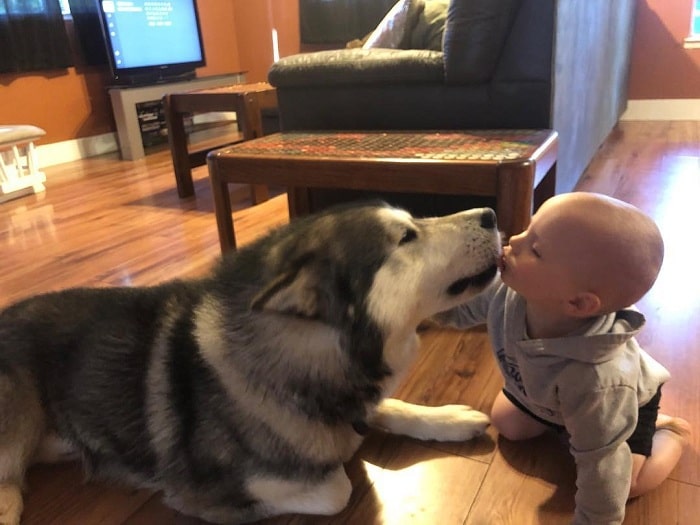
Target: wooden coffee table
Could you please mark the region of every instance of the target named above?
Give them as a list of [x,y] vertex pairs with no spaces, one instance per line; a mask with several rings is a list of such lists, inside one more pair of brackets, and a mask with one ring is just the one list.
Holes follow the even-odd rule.
[[[495,197],[499,227],[507,236],[521,232],[528,226],[534,208],[555,192],[557,146],[557,132],[550,130],[476,130],[453,132],[291,132],[274,134],[211,152],[207,157],[215,205],[215,211],[221,249],[225,252],[236,247],[228,183],[268,184],[298,188],[313,187],[442,194],[488,196]],[[291,217],[308,213],[308,203],[303,201],[304,192],[288,192]]]
[[[258,83],[238,84],[222,87],[166,94],[163,98],[163,107],[168,130],[168,136],[175,175],[178,194],[182,199],[194,195],[194,188],[191,169],[206,163],[206,154],[212,150],[225,144],[220,142],[214,146],[206,145],[202,149],[189,148],[184,123],[185,116],[197,112],[236,111],[240,135],[234,142],[246,141],[263,135],[261,110],[265,108],[277,107],[276,88],[265,82]],[[267,185],[254,185],[252,189],[252,199],[254,203],[266,200],[268,196]]]

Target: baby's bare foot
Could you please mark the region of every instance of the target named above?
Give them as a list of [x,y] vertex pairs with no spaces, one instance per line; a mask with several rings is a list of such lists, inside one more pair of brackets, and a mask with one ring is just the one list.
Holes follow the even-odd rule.
[[667,431],[675,435],[685,442],[688,440],[691,434],[691,428],[689,422],[682,418],[678,417],[674,417],[664,414],[658,414],[656,422],[656,431]]
[[22,494],[18,485],[14,485],[4,483],[0,485],[0,524],[5,525],[20,525],[20,518],[23,508]]

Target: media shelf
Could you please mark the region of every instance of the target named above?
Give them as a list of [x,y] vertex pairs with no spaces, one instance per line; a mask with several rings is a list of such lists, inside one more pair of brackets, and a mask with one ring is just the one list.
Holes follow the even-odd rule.
[[163,96],[169,93],[221,87],[245,82],[245,76],[243,72],[231,74],[197,78],[180,82],[165,83],[143,86],[115,86],[108,89],[116,125],[121,156],[123,160],[136,160],[145,157],[144,143],[149,146],[158,142],[158,137],[164,134],[163,122],[160,117],[162,113],[160,106]]
[[136,104],[137,118],[138,119],[142,143],[144,148],[160,144],[167,142],[167,125],[164,114],[162,101],[149,101]]

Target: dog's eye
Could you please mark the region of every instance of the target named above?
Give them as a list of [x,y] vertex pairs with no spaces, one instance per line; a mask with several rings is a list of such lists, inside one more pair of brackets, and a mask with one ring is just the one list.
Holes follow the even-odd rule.
[[415,230],[411,229],[407,229],[404,233],[402,237],[399,242],[399,246],[400,245],[413,241],[417,238],[417,233]]

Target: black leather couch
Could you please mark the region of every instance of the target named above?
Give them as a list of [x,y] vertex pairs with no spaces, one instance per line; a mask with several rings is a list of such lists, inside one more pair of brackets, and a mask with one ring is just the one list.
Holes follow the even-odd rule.
[[[319,130],[553,128],[560,134],[556,192],[571,191],[596,151],[616,123],[626,105],[626,86],[632,29],[634,25],[635,0],[596,1],[552,0],[452,0],[448,9],[442,51],[391,49],[342,49],[287,56],[271,66],[268,81],[277,88],[282,130]],[[389,198],[422,215],[452,212],[481,202],[429,197],[420,198]],[[308,190],[312,210],[351,196],[317,189]]]

